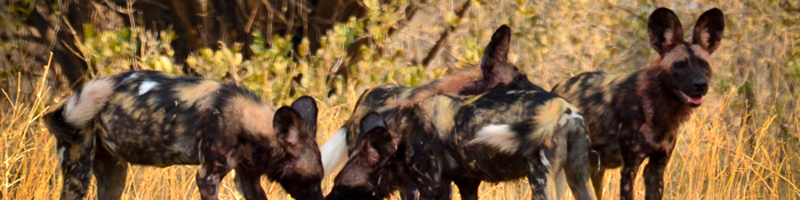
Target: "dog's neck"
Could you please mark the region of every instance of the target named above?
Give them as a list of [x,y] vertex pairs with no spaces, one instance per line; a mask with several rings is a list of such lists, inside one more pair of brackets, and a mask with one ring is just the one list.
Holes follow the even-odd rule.
[[661,134],[674,132],[691,115],[693,108],[687,105],[676,96],[667,82],[668,78],[663,68],[658,66],[651,66],[641,71],[637,85],[637,94],[641,100],[641,105],[644,111],[645,119],[645,123],[651,127],[657,134]]

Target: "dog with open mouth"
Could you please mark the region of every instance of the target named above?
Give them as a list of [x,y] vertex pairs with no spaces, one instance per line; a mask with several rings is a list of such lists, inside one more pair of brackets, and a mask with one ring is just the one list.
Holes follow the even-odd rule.
[[584,113],[591,140],[591,149],[592,179],[597,197],[602,197],[602,180],[606,169],[622,167],[620,184],[621,200],[633,199],[633,184],[640,165],[645,158],[649,158],[649,163],[645,168],[646,199],[661,199],[663,194],[663,174],[674,148],[680,125],[688,119],[694,109],[702,104],[704,95],[709,91],[708,82],[712,76],[712,61],[710,55],[718,48],[723,35],[725,20],[722,12],[716,8],[710,9],[700,16],[694,28],[692,42],[684,41],[682,25],[674,12],[666,8],[659,8],[650,15],[648,23],[648,32],[651,46],[655,49],[659,56],[651,66],[625,75],[611,75],[604,72],[589,72],[580,74],[556,85],[552,91],[577,106]]

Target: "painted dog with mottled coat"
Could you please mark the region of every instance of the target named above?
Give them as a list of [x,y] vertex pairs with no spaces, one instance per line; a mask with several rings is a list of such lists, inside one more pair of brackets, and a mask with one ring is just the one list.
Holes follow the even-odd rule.
[[[527,175],[534,181],[532,189],[537,192],[534,198],[543,198],[546,184],[541,181],[554,179],[550,175],[560,175],[560,180],[564,180],[561,166],[568,156],[562,155],[569,148],[575,163],[572,170],[570,185],[581,189],[574,190],[580,199],[594,199],[586,182],[589,178],[579,173],[581,169],[588,171],[588,164],[579,157],[588,152],[586,144],[581,145],[578,139],[566,146],[566,137],[580,135],[582,130],[569,125],[576,131],[564,131],[569,128],[547,129],[541,126],[533,133],[527,125],[535,123],[531,115],[540,107],[559,108],[562,113],[571,105],[533,84],[512,64],[507,62],[507,55],[510,43],[510,28],[504,25],[495,31],[478,68],[473,68],[448,75],[423,86],[414,88],[392,85],[370,89],[362,94],[351,116],[342,129],[331,137],[323,147],[323,163],[328,171],[349,157],[348,163],[336,179],[336,186],[327,199],[378,199],[386,197],[392,191],[400,189],[404,197],[413,199],[450,198],[450,180],[458,185],[464,199],[477,199],[477,188],[481,181],[499,181],[517,179]],[[375,140],[390,141],[395,145],[404,144],[393,149],[388,146],[376,147],[387,151],[365,151],[366,133],[372,131],[361,121],[384,121],[386,131],[376,131],[387,136]],[[479,132],[482,126],[487,126],[489,130],[502,130],[503,125],[492,126],[487,122],[501,124],[505,122],[517,124],[530,130],[518,130],[502,132],[490,131]],[[424,158],[406,154],[409,150],[415,147],[422,148],[416,150],[425,154],[447,154],[447,156]],[[491,165],[497,156],[518,161],[507,165]],[[537,142],[550,141],[554,138],[562,144],[547,147],[547,151]],[[465,98],[456,95],[482,94],[468,101],[481,100],[479,104],[470,104]],[[456,130],[453,126],[456,111],[461,113],[458,127],[465,128]],[[526,140],[513,134],[536,135],[534,140]],[[528,114],[503,117],[510,110]],[[518,151],[505,145],[525,146],[530,148]],[[431,141],[431,143],[407,144],[403,141]],[[492,107],[493,101],[508,101]],[[420,130],[405,130],[413,127],[428,127]],[[379,116],[381,120],[370,120],[370,115]],[[493,140],[494,134],[502,134],[499,140]],[[383,161],[377,164],[369,161],[375,161],[379,156]],[[471,110],[476,105],[486,106],[477,110]],[[552,165],[544,167],[542,158]],[[476,168],[475,162],[488,169]],[[387,152],[399,152],[391,154],[399,157],[387,156]],[[437,147],[452,151],[436,151]],[[500,93],[481,94],[496,90]],[[551,113],[552,119],[561,116]],[[401,161],[402,156],[408,156],[406,161]],[[565,134],[552,134],[562,130]],[[497,116],[490,119],[483,115]],[[442,163],[448,163],[449,167],[443,167]],[[528,168],[529,164],[539,169]],[[570,109],[576,115],[578,110]],[[475,142],[470,142],[476,134]],[[585,135],[577,138],[586,139]],[[417,163],[425,166],[411,165]],[[402,185],[408,181],[409,185]]]
[[356,138],[359,134],[358,122],[369,112],[379,112],[389,121],[394,119],[399,110],[412,106],[432,96],[441,94],[454,95],[476,95],[496,88],[515,89],[544,90],[530,82],[525,74],[507,60],[510,43],[511,30],[507,25],[503,25],[494,32],[491,40],[485,49],[483,56],[479,65],[469,67],[465,69],[452,71],[444,76],[429,83],[413,88],[394,88],[398,91],[389,93],[394,97],[384,96],[363,97],[370,91],[364,92],[357,103],[357,107],[349,119],[341,129],[329,138],[327,142],[322,146],[322,161],[325,168],[326,176],[347,160],[349,153],[353,153]]
[[724,15],[718,8],[711,9],[702,14],[695,25],[692,42],[684,42],[683,31],[680,21],[673,11],[660,7],[649,16],[648,31],[651,46],[655,49],[659,56],[651,66],[626,75],[611,75],[604,72],[589,72],[580,74],[554,86],[553,92],[562,96],[580,108],[585,117],[591,140],[591,150],[592,178],[598,198],[602,195],[602,183],[605,170],[622,166],[620,185],[620,200],[633,200],[633,184],[642,162],[645,158],[650,158],[644,172],[646,190],[646,199],[661,200],[663,193],[663,175],[675,146],[679,126],[689,118],[694,108],[700,106],[708,89],[708,82],[712,75],[710,54],[716,50],[723,36],[724,26]]
[[320,186],[323,173],[319,150],[315,140],[317,113],[316,101],[309,97],[301,97],[291,105],[275,110],[263,102],[252,91],[233,85],[200,78],[179,76],[153,71],[132,71],[89,81],[68,98],[43,117],[49,130],[57,140],[57,148],[64,178],[61,199],[81,199],[86,196],[93,173],[97,180],[97,199],[119,199],[124,188],[128,168],[126,163],[163,167],[179,164],[200,164],[195,180],[203,199],[217,199],[220,181],[229,172],[234,169],[237,173],[235,179],[237,188],[246,199],[267,199],[259,181],[262,174],[279,183],[295,199],[323,199]]
[[[589,177],[588,136],[585,130],[582,117],[576,108],[562,98],[543,90],[514,90],[496,89],[483,94],[472,96],[459,96],[437,95],[428,98],[409,108],[401,110],[393,119],[384,121],[380,113],[370,112],[357,124],[360,132],[350,158],[335,179],[333,189],[326,199],[382,199],[398,189],[404,199],[449,199],[451,195],[451,182],[458,186],[462,199],[478,199],[478,186],[482,181],[499,182],[527,177],[532,193],[532,199],[556,199],[564,188],[557,188],[565,178],[576,199],[596,199]],[[365,103],[375,97],[392,97],[408,89],[398,86],[387,86],[372,90],[359,101]]]

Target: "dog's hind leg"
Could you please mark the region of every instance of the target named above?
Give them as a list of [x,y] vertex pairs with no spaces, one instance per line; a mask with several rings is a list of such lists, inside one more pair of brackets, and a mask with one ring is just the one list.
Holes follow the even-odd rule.
[[461,197],[462,200],[477,200],[478,198],[478,190],[481,183],[481,181],[480,180],[472,179],[469,179],[465,180],[454,180],[454,182],[458,188],[460,193]]
[[261,175],[246,169],[240,166],[236,170],[235,182],[238,190],[247,200],[266,200],[267,198],[263,189],[260,183],[260,179]]
[[426,199],[431,199],[448,200],[452,198],[452,185],[450,180],[442,180],[439,184],[439,186],[435,191],[434,195]]
[[[595,200],[598,198],[596,195],[597,190],[594,189],[590,176],[590,171],[589,146],[589,140],[586,132],[582,125],[584,124],[582,122],[579,127],[570,131],[568,137],[566,165],[563,166],[567,182],[575,198],[581,200]],[[597,180],[602,181],[602,172]]]
[[[565,173],[564,170],[562,170],[557,173],[554,181],[555,183],[556,190],[556,194],[555,195],[557,200],[561,200],[563,197],[567,186]],[[590,191],[593,192],[595,191]]]
[[605,172],[606,170],[601,166],[596,166],[592,165],[590,169],[591,179],[592,184],[594,188],[594,192],[596,196],[598,199],[602,199],[603,191],[603,183]]
[[528,180],[532,194],[531,199],[536,200],[546,200],[552,198],[553,194],[548,194],[548,176],[550,169],[550,164],[549,162],[543,153],[540,154],[528,156],[527,162],[528,168]]
[[106,199],[112,200],[120,199],[125,187],[128,168],[127,163],[121,162],[117,159],[102,145],[99,144],[94,155],[94,161],[93,172],[97,181],[97,199],[107,200]]

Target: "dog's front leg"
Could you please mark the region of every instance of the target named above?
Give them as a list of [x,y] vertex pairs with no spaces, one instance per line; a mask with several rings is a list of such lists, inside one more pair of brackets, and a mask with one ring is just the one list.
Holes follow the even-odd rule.
[[88,134],[83,134],[74,140],[69,140],[61,138],[57,138],[57,149],[61,165],[61,169],[63,176],[63,182],[61,196],[61,200],[68,199],[83,199],[87,194],[92,177],[92,172],[95,149],[95,138]]
[[441,159],[443,156],[430,152],[436,152],[435,149],[438,145],[433,142],[421,142],[416,144],[412,147],[413,151],[406,152],[407,155],[413,155],[411,159],[412,163],[409,169],[409,173],[411,176],[409,185],[416,187],[419,193],[419,199],[450,199],[452,191],[451,180],[447,179],[442,176],[442,163]]
[[245,168],[245,167],[240,166],[236,168],[236,174],[235,181],[238,191],[243,195],[245,199],[250,200],[266,200],[267,198],[263,189],[260,183],[261,174],[252,171]]
[[407,183],[401,191],[401,199],[406,200],[436,200],[451,199],[452,187],[450,181],[443,181],[440,183],[427,183],[419,184],[415,181],[411,181]]
[[[111,154],[107,148],[102,145],[98,145],[94,156],[94,163],[93,170],[97,183],[97,200],[116,200],[120,199],[125,187],[128,169],[128,165],[127,163],[116,158]],[[97,140],[102,140],[102,138],[97,138]]]
[[624,162],[623,167],[621,171],[620,184],[620,200],[634,200],[633,192],[635,179],[642,161],[645,158],[644,153],[638,152],[631,152],[622,150],[623,162]]
[[657,152],[650,155],[649,162],[645,168],[644,175],[645,179],[646,195],[646,200],[661,200],[663,195],[663,189],[664,187],[663,182],[664,170],[668,163],[670,159],[671,153],[663,152]]
[[418,187],[412,183],[407,183],[404,187],[400,192],[400,194],[401,200],[416,200],[420,199],[420,191]]
[[462,200],[478,200],[478,190],[481,183],[481,180],[473,179],[463,179],[461,180],[454,180],[454,182],[458,188],[461,196]]

